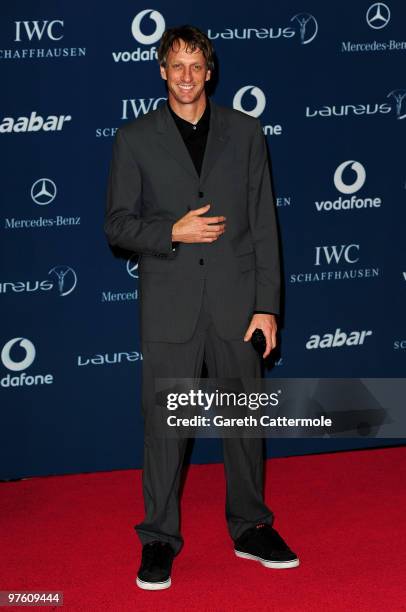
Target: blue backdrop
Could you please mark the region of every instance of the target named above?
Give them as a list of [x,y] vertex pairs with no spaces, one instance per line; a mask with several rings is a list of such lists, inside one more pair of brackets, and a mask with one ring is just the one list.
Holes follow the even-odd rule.
[[[1,478],[142,466],[142,423],[139,409],[141,360],[138,327],[137,258],[113,258],[102,230],[108,168],[115,129],[166,101],[166,89],[157,69],[156,50],[164,27],[191,22],[207,32],[214,43],[219,61],[218,83],[213,95],[216,102],[259,116],[269,143],[283,254],[285,304],[280,352],[267,377],[400,377],[405,375],[406,336],[404,311],[406,286],[405,221],[406,31],[406,4],[400,0],[383,3],[315,0],[236,3],[231,6],[209,0],[200,4],[155,2],[152,6],[128,0],[111,3],[18,0],[2,2],[0,28],[1,103],[0,107],[1,177],[1,250],[0,300],[3,314],[0,334],[1,450]],[[268,451],[278,455],[395,443],[388,439],[271,440]],[[222,459],[220,440],[197,440],[191,460],[203,462]]]

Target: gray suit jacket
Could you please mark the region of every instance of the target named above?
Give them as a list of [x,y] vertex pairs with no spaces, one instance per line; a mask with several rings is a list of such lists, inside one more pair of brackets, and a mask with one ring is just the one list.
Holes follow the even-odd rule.
[[[239,111],[219,106],[209,99],[211,107],[210,129],[200,178],[166,104],[122,127],[116,133],[110,170],[104,229],[110,244],[139,254],[141,334],[145,341],[184,342],[191,338],[197,321],[205,281],[214,324],[218,335],[227,340],[242,339],[254,310],[279,313],[280,269],[274,199],[271,186],[265,141],[259,121]],[[173,251],[171,235],[173,224],[189,210],[198,208],[208,203],[212,204],[206,216],[222,215],[226,217],[226,232],[212,243],[180,243]]]

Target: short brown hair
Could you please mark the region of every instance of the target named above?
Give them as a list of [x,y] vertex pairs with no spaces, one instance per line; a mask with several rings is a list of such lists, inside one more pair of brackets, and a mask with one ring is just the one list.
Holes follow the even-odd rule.
[[197,49],[201,50],[205,58],[208,69],[212,71],[214,68],[214,49],[212,44],[206,34],[194,26],[188,25],[179,26],[167,29],[163,34],[158,51],[158,61],[161,66],[166,67],[168,54],[171,49],[174,50],[174,43],[179,43],[180,39],[184,41],[186,45],[186,49],[193,53]]

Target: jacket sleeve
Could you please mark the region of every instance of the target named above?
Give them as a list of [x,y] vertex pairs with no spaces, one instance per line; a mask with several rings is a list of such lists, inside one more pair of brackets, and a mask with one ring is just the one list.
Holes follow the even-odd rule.
[[279,314],[280,310],[280,269],[279,244],[276,219],[274,195],[273,196],[265,139],[258,119],[252,142],[250,154],[248,211],[250,228],[253,238],[256,257],[256,290],[255,311],[264,311]]
[[107,199],[104,222],[104,231],[111,246],[117,246],[127,250],[142,254],[164,257],[174,257],[176,245],[172,245],[172,227],[177,219],[161,218],[153,218],[143,219],[141,213],[142,191],[142,179],[140,169],[133,155],[123,132],[120,128],[116,134],[114,142],[108,181]]

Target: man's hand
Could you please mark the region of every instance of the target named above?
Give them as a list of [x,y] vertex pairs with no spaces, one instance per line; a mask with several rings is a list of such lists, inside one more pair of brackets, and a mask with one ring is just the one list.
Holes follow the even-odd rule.
[[262,357],[266,358],[275,347],[277,343],[276,338],[277,326],[275,314],[254,314],[244,337],[244,342],[250,341],[253,333],[257,329],[261,329],[266,339],[266,350]]
[[207,212],[210,207],[210,203],[200,208],[190,211],[182,217],[173,225],[172,232],[172,242],[178,242],[189,243],[212,242],[218,239],[225,231],[225,223],[226,218],[224,216],[204,217],[199,216]]

